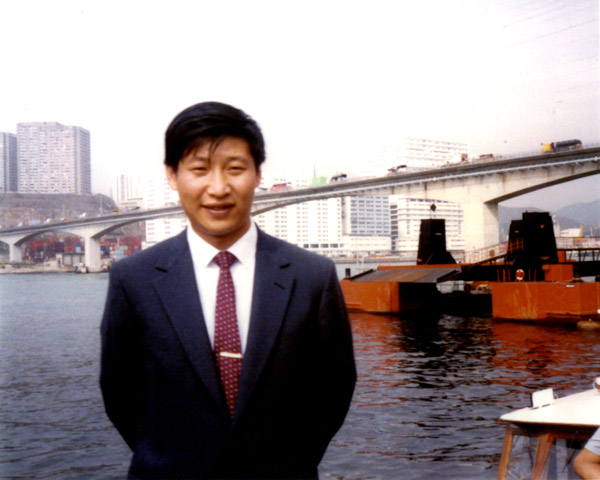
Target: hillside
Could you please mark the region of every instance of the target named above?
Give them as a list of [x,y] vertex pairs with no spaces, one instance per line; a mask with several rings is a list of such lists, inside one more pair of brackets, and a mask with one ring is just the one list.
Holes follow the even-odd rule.
[[2,227],[16,225],[21,222],[32,224],[42,223],[49,218],[56,220],[63,218],[73,219],[84,213],[90,216],[94,216],[102,214],[109,214],[116,206],[112,199],[102,194],[92,195],[57,194],[40,194],[4,193],[0,196],[0,223]]
[[[586,236],[600,236],[600,200],[592,202],[572,204],[561,208],[555,211],[549,211],[558,223],[561,229],[583,227]],[[499,221],[502,240],[506,240],[511,220],[520,219],[523,212],[533,212],[548,211],[535,207],[505,207],[499,206]]]
[[563,207],[556,212],[557,216],[561,218],[568,218],[579,224],[574,226],[584,225],[584,227],[590,227],[598,229],[600,228],[600,200],[595,200],[597,201],[586,203],[579,203],[573,204]]
[[[89,216],[95,216],[109,214],[116,208],[115,202],[109,197],[102,194],[90,195],[58,194],[38,194],[4,193],[0,195],[0,223],[1,227],[17,225],[22,222],[32,225],[44,223],[49,218],[55,221],[62,219],[74,219],[85,213]],[[118,236],[140,236],[145,239],[145,222],[141,222],[124,226],[113,233]],[[0,246],[4,247],[5,243]]]

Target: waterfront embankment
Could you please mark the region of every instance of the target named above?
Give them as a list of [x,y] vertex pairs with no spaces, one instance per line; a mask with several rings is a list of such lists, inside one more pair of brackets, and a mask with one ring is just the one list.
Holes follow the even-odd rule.
[[[365,256],[360,258],[352,257],[337,257],[332,259],[336,265],[341,279],[346,273],[346,269],[350,269],[352,275],[371,269],[376,269],[378,264],[385,265],[412,265],[416,264],[416,257],[412,256]],[[44,263],[29,264],[27,263],[0,263],[0,274],[50,273],[72,273],[76,271],[82,272],[77,266],[67,265],[59,265],[56,260],[51,260]],[[106,260],[103,264],[103,271],[107,271],[111,265]]]
[[0,264],[0,274],[26,274],[33,273],[31,274],[46,273],[72,273],[76,270],[74,266],[58,266],[55,262],[50,264]]

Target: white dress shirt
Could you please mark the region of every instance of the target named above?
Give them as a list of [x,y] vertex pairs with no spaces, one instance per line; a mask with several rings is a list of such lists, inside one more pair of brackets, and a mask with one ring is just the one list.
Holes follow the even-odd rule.
[[[236,313],[240,335],[242,353],[245,350],[249,328],[254,280],[257,234],[257,229],[253,221],[249,229],[237,242],[226,250],[231,253],[238,259],[230,268],[235,290]],[[219,267],[212,261],[219,251],[196,234],[188,223],[187,238],[191,253],[195,275],[206,326],[211,344],[214,348],[214,336],[216,295],[219,273]]]

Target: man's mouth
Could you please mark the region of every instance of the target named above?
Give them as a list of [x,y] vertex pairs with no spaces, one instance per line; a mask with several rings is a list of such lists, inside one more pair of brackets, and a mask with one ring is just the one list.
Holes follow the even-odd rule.
[[224,205],[205,205],[204,208],[210,211],[217,212],[223,212],[228,210],[232,208],[234,206],[231,204],[228,204]]

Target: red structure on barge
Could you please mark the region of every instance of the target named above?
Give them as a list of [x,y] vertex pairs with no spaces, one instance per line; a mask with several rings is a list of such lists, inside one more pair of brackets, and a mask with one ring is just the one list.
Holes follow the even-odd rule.
[[[443,312],[450,308],[454,314],[457,308],[482,314],[491,314],[494,318],[525,321],[548,321],[575,322],[583,320],[600,321],[600,249],[557,249],[550,215],[546,212],[525,212],[521,220],[511,222],[507,253],[475,264],[457,264],[446,250],[443,220],[422,220],[418,264],[413,266],[382,267],[342,280],[341,285],[349,309],[379,313],[396,314],[412,310],[435,309]],[[443,295],[437,287],[445,282],[460,282],[463,286],[463,290]],[[584,282],[583,277],[595,277],[596,281]]]

